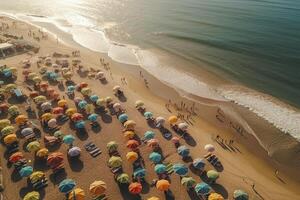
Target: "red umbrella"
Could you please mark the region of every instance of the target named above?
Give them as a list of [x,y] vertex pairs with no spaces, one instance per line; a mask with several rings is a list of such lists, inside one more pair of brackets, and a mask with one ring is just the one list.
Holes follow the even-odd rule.
[[83,119],[83,115],[79,113],[75,113],[71,116],[71,120],[74,121],[78,121]]
[[9,162],[14,163],[18,161],[19,161],[19,160],[24,158],[24,156],[22,152],[17,152],[13,154],[9,157]]
[[45,89],[49,86],[47,82],[41,82],[40,85],[40,87]]
[[31,97],[29,98],[34,98],[38,96],[40,94],[38,92],[34,91],[32,92],[30,92],[29,96]]
[[130,184],[128,188],[130,193],[134,194],[138,194],[141,193],[142,189],[142,185],[141,184],[137,182],[134,182]]
[[52,109],[52,113],[55,114],[59,115],[57,114],[63,114],[64,111],[63,108],[59,107],[56,107]]
[[0,104],[0,109],[3,111],[8,109],[9,108],[8,104],[4,103]]
[[135,140],[129,140],[126,145],[128,149],[129,148],[131,149],[135,149],[139,146],[139,142]]
[[88,86],[89,85],[85,82],[81,82],[79,85],[80,88],[83,88]]
[[52,168],[62,164],[64,159],[63,158],[63,154],[59,152],[53,152],[55,153],[51,153],[48,157],[47,160],[47,164]]

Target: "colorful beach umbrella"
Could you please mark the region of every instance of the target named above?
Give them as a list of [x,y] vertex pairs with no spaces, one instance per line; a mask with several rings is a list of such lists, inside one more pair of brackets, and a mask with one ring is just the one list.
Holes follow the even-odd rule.
[[85,194],[84,190],[80,188],[77,188],[75,189],[69,193],[68,200],[85,200]]
[[132,163],[136,161],[138,158],[138,154],[136,152],[132,151],[130,153],[129,151],[126,155],[126,158],[128,162]]
[[135,135],[136,134],[132,131],[125,131],[124,133],[124,137],[128,140],[133,139]]
[[22,128],[21,135],[24,136],[29,135],[34,133],[32,128],[28,127],[23,129]]
[[117,156],[114,156],[110,157],[110,158],[108,162],[109,166],[113,168],[116,168],[122,166],[122,161],[121,157]]
[[113,141],[109,141],[111,142],[108,142],[106,146],[109,152],[117,151],[118,147],[118,146],[117,142]]
[[224,200],[224,197],[221,195],[217,193],[214,192],[210,194],[208,198],[208,200]]
[[54,133],[54,137],[58,138],[62,140],[64,136],[63,132],[62,132],[58,130],[59,131],[55,131]]
[[31,183],[37,182],[38,181],[44,178],[45,177],[45,173],[41,171],[36,171],[32,173],[29,178],[30,178]]
[[58,187],[60,192],[63,193],[67,193],[71,192],[76,185],[75,181],[71,179],[64,179],[64,180],[60,182]]
[[14,105],[12,107],[11,105],[8,109],[8,113],[12,116],[16,116],[20,114],[20,111],[18,106]]
[[207,184],[203,182],[202,183],[198,183],[195,187],[195,189],[194,187],[196,193],[199,194],[205,195],[210,193],[211,189],[211,187]]
[[144,102],[140,100],[137,100],[135,103],[136,108],[140,108],[140,107],[144,106]]
[[11,124],[10,120],[6,119],[2,119],[1,121],[0,119],[0,130],[1,130],[6,127],[11,125]]
[[79,121],[75,123],[75,127],[78,129],[82,129],[85,128],[85,122],[83,121]]
[[197,158],[193,160],[193,167],[197,169],[204,169],[204,168],[206,164],[205,165],[205,160],[201,158]]
[[48,112],[49,113],[44,113],[41,117],[42,120],[47,121],[48,121],[53,118],[53,115],[52,114]]
[[52,114],[57,114],[55,115],[63,114],[64,110],[62,107],[56,107],[52,109]]
[[12,163],[14,163],[18,161],[19,161],[19,160],[24,158],[24,156],[22,152],[15,152],[17,153],[13,153],[9,158],[9,162]]
[[183,131],[186,131],[188,128],[188,124],[184,122],[178,124],[178,128]]
[[158,147],[159,145],[159,141],[156,139],[154,138],[147,141],[147,146],[151,147],[152,148]]
[[21,169],[19,172],[20,176],[22,177],[26,177],[30,176],[33,172],[33,168],[30,166],[26,166],[22,168]]
[[164,119],[166,118],[164,118],[160,116],[156,118],[155,121],[157,125],[158,123],[158,126],[163,126],[166,120]]
[[130,182],[130,178],[128,174],[124,173],[121,174],[117,176],[117,181],[122,184],[125,184]]
[[93,121],[91,122],[96,122],[98,117],[98,114],[93,113],[88,116],[88,120]]
[[33,141],[29,143],[28,143],[26,147],[26,149],[30,152],[35,152],[40,149],[40,143],[37,141]]
[[97,102],[97,101],[99,98],[100,97],[96,95],[92,95],[89,97],[92,102]]
[[66,115],[70,117],[71,116],[77,112],[75,108],[68,108],[65,112]]
[[16,134],[10,134],[6,136],[5,136],[3,140],[6,145],[12,144],[13,143],[17,141],[17,137]]
[[178,122],[178,117],[174,115],[172,117],[171,115],[168,119],[168,122],[172,125],[176,124],[177,120]]
[[164,179],[160,179],[162,180],[158,180],[156,184],[156,188],[160,191],[167,191],[169,189],[170,185],[169,181]]
[[179,163],[173,165],[173,169],[175,173],[181,176],[185,176],[188,172],[188,167],[183,164]]
[[126,144],[126,147],[131,149],[135,149],[139,146],[139,142],[135,140],[128,140]]
[[57,120],[54,118],[51,119],[47,122],[49,123],[47,123],[49,128],[53,128],[57,127]]
[[129,120],[124,123],[124,127],[127,129],[134,129],[136,125],[136,122],[132,120]]
[[23,200],[40,200],[40,194],[38,192],[34,191],[28,193],[24,196]]
[[66,144],[70,145],[75,141],[75,137],[73,135],[69,134],[70,135],[65,135],[63,138],[63,142]]
[[134,177],[137,178],[144,178],[146,175],[146,170],[143,168],[139,168],[135,170],[133,174]]
[[58,101],[57,104],[59,107],[65,107],[67,105],[67,101],[64,99],[62,99]]
[[81,151],[82,150],[78,147],[75,146],[71,148],[68,150],[68,155],[71,157],[76,157],[80,155]]
[[144,113],[144,116],[147,120],[152,118],[153,117],[153,113],[148,111]]
[[163,164],[157,164],[156,166],[155,164],[154,170],[157,174],[161,174],[166,172],[166,166]]
[[96,101],[96,105],[99,106],[104,106],[105,105],[105,101],[102,97],[101,99],[99,99]]
[[103,181],[95,181],[90,185],[89,190],[90,193],[93,198],[97,197],[103,194],[104,194],[107,189],[106,183]]
[[75,86],[71,85],[67,87],[68,92],[74,92],[76,88]]
[[49,153],[47,160],[47,164],[51,166],[56,166],[62,163],[64,159],[63,156],[64,155],[60,152],[55,152],[50,154]]
[[144,139],[146,140],[150,140],[154,138],[155,137],[155,133],[154,132],[149,130],[150,131],[146,131],[144,134]]
[[84,100],[83,100],[78,103],[78,107],[81,109],[85,109],[86,108],[88,103]]
[[128,188],[129,192],[133,194],[137,194],[141,193],[142,189],[142,185],[141,184],[137,182],[134,182],[130,184]]
[[185,157],[189,156],[190,150],[185,146],[183,145],[177,148],[177,152],[180,156]]
[[204,147],[204,149],[208,152],[214,152],[215,151],[215,147],[211,144],[206,144]]
[[233,194],[233,196],[234,200],[248,200],[249,198],[249,196],[245,191],[241,190],[235,190]]
[[161,200],[157,197],[154,196],[147,199],[148,200]]
[[118,120],[122,123],[126,122],[128,119],[128,115],[124,113],[118,116]]
[[86,87],[85,87],[82,89],[81,90],[82,95],[89,96],[91,95],[92,91],[90,88]]
[[19,125],[26,123],[28,121],[28,117],[24,115],[18,115],[15,119],[16,124]]
[[162,158],[161,154],[160,154],[156,152],[152,152],[149,156],[149,159],[154,163],[159,163],[160,162]]
[[180,138],[176,136],[175,136],[171,138],[171,141],[175,144],[179,143],[180,142]]
[[187,188],[191,188],[195,186],[196,184],[196,180],[194,178],[190,177],[183,177],[181,180],[181,184]]
[[12,134],[15,132],[15,128],[12,126],[7,126],[1,130],[1,133],[2,137],[7,135]]
[[42,158],[46,157],[47,155],[48,157],[49,151],[47,148],[42,148],[36,152],[36,156]]
[[217,178],[218,180],[219,174],[217,171],[213,170],[209,170],[209,172],[208,170],[206,174],[207,176],[211,181],[215,181]]
[[80,113],[74,113],[73,115],[72,113],[71,120],[75,122],[79,121],[83,119],[83,115]]

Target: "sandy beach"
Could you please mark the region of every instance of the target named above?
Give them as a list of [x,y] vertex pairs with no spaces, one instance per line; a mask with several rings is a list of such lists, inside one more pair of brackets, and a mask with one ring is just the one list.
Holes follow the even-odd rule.
[[[184,161],[177,153],[173,143],[169,140],[165,139],[158,129],[149,126],[145,118],[135,107],[135,103],[138,99],[144,102],[147,111],[151,111],[155,117],[161,116],[167,119],[172,115],[184,115],[184,119],[189,125],[190,140],[185,140],[181,137],[180,143],[187,146],[190,150],[191,158],[203,157],[207,153],[204,149],[205,144],[213,144],[216,149],[214,153],[220,160],[224,169],[219,172],[220,176],[216,183],[211,185],[214,191],[223,195],[224,199],[233,199],[233,191],[240,188],[249,194],[249,199],[258,200],[285,200],[298,199],[300,195],[299,189],[300,184],[299,159],[298,155],[299,145],[297,141],[288,137],[266,121],[240,106],[236,111],[245,118],[241,120],[238,116],[225,111],[232,108],[229,102],[214,102],[204,99],[195,102],[180,96],[176,90],[164,84],[137,66],[121,64],[110,59],[107,55],[92,51],[78,45],[67,35],[57,35],[62,39],[59,40],[48,33],[47,39],[42,39],[38,42],[28,35],[29,29],[39,35],[37,28],[23,22],[13,20],[2,16],[0,22],[9,24],[10,28],[4,31],[17,36],[22,36],[26,40],[33,41],[39,45],[40,49],[38,53],[26,53],[0,60],[0,65],[14,66],[18,68],[17,84],[28,97],[30,92],[24,83],[22,61],[28,59],[32,61],[30,69],[33,73],[39,71],[36,61],[39,56],[51,55],[55,52],[70,55],[69,62],[73,60],[72,51],[80,51],[81,65],[86,69],[100,69],[105,72],[106,84],[75,71],[72,79],[75,83],[86,82],[94,93],[102,97],[112,96],[115,103],[119,101],[131,120],[136,122],[135,132],[140,138],[148,130],[154,130],[165,158],[164,163],[183,163],[187,166],[191,166],[191,161]],[[74,135],[76,139],[74,145],[82,149],[80,159],[77,163],[68,162],[67,153],[67,145],[62,144],[55,150],[64,153],[65,167],[65,176],[55,177],[51,176],[52,170],[46,167],[42,168],[36,162],[33,154],[22,150],[34,169],[44,171],[49,181],[49,185],[39,192],[44,200],[65,199],[64,195],[58,191],[58,184],[67,177],[76,181],[78,187],[82,188],[86,194],[86,199],[92,199],[88,194],[89,185],[96,180],[103,180],[107,185],[106,195],[110,199],[117,200],[146,199],[154,195],[162,199],[166,199],[164,193],[149,185],[153,179],[157,178],[153,165],[148,158],[152,150],[146,145],[140,145],[140,152],[145,161],[146,179],[147,183],[139,197],[131,195],[118,187],[107,164],[109,157],[106,148],[106,144],[111,141],[116,141],[119,145],[118,149],[123,160],[123,170],[130,175],[132,174],[132,165],[126,161],[126,153],[130,150],[126,148],[126,141],[122,132],[123,127],[115,115],[108,113],[99,116],[100,131],[94,131],[87,122],[86,127],[86,135],[78,135],[75,131],[70,129],[68,122],[61,126],[61,132]],[[16,176],[13,169],[7,166],[7,159],[4,155],[5,145],[1,145],[1,160],[4,190],[2,193],[5,200],[15,200],[22,199],[26,193],[32,191],[28,186],[26,178],[21,179]],[[190,196],[180,182],[180,177],[174,173],[170,176],[171,184],[170,188],[176,200],[195,200],[196,196]],[[260,140],[274,142],[271,138],[277,138],[271,157],[246,127],[241,124],[245,119]],[[94,159],[84,150],[84,144],[92,141],[102,150],[102,154]],[[63,89],[54,84],[52,87],[63,97],[68,101],[69,107],[74,107],[74,101],[66,96],[66,84]],[[126,98],[121,101],[113,95],[112,88],[116,85],[120,85]],[[192,177],[199,183],[205,179],[189,170],[188,175]],[[21,113],[25,113],[26,102],[18,105],[21,109]],[[105,63],[109,63],[109,70],[101,64],[100,59],[104,59]],[[166,128],[170,130],[173,136],[177,135],[166,122]],[[19,146],[23,147],[25,139],[19,138]],[[212,165],[207,162],[206,171],[213,169]],[[42,132],[42,136],[39,140],[43,145],[43,137],[46,133]],[[189,111],[191,107],[195,109],[195,115]],[[69,41],[69,45],[64,44],[63,39]],[[75,92],[75,96],[81,96],[80,92]],[[216,136],[220,137],[216,142]]]

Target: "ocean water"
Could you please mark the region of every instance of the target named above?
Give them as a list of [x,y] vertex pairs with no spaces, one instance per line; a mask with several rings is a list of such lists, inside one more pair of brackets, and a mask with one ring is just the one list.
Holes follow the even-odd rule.
[[[71,34],[76,42],[95,51],[106,53],[113,59],[119,62],[128,64],[139,65],[164,82],[176,87],[182,91],[218,101],[233,101],[248,108],[280,129],[300,139],[300,22],[300,0],[153,0],[149,1],[135,0],[51,0],[16,0],[12,1],[0,0],[0,9],[2,13],[6,13],[31,22],[45,22],[54,24],[63,31]],[[214,84],[201,74],[200,68],[218,75],[221,79],[230,80],[226,85]]]

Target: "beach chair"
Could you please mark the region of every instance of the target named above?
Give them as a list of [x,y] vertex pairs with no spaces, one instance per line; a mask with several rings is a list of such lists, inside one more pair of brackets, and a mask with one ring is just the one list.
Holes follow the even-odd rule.
[[92,142],[90,142],[84,145],[84,146],[86,150],[92,157],[96,157],[102,153],[102,151]]
[[112,168],[111,171],[114,175],[121,174],[123,170],[122,167],[118,167],[116,168]]
[[168,175],[170,175],[174,172],[173,168],[173,164],[171,163],[167,163],[166,166],[166,171]]
[[109,198],[104,194],[102,195],[98,196],[100,197],[93,198],[93,200],[106,200]]

